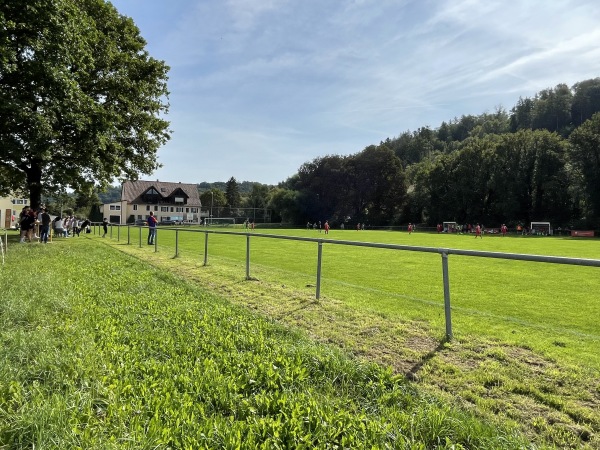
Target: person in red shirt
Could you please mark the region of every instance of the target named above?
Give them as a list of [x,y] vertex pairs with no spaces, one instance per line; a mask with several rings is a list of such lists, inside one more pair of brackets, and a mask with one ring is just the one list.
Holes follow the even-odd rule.
[[330,227],[328,221],[326,220],[324,225],[325,233],[326,234],[330,233],[329,232]]
[[411,234],[413,230],[413,226],[412,223],[409,223],[408,226],[408,233]]
[[482,238],[482,230],[480,225],[478,223],[475,228],[475,238],[479,237]]
[[152,211],[150,211],[150,215],[147,219],[149,229],[148,240],[148,245],[153,245],[156,236],[156,232],[157,220]]
[[503,223],[501,227],[501,231],[503,238],[506,235],[507,231],[507,226],[504,224]]

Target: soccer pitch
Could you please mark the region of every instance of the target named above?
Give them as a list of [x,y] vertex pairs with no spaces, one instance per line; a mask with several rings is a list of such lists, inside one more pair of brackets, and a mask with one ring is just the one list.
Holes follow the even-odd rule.
[[[595,368],[600,368],[600,333],[597,323],[600,312],[600,268],[449,255],[449,270],[453,333],[456,338],[463,339],[471,335],[481,335],[488,339],[537,350],[553,358],[563,358]],[[441,258],[439,254],[348,246],[324,243],[322,250],[321,301],[338,300],[357,311],[383,315],[389,320],[415,321],[424,324],[434,336],[443,337],[445,331],[444,300]],[[466,249],[499,252],[600,259],[600,241],[595,239],[575,239],[567,237],[534,237],[510,235],[506,237],[487,235],[481,240],[471,235],[374,231],[334,230],[327,235],[314,230],[262,230],[258,228],[254,233],[442,248]],[[250,237],[250,277],[283,284],[292,289],[314,295],[315,291],[318,244],[311,242],[255,237]],[[217,234],[208,234],[208,270],[219,265],[233,265],[239,267],[239,277],[245,277],[246,236]],[[188,229],[177,232],[178,258],[203,261],[206,235],[201,228],[191,233]],[[158,254],[175,255],[175,228],[159,228]],[[138,228],[131,228],[130,245],[137,245],[139,239]],[[147,230],[142,230],[142,245],[147,253],[153,253],[154,247],[148,247],[145,242]],[[120,241],[126,240],[125,230],[121,230]],[[240,228],[230,231],[243,232]]]

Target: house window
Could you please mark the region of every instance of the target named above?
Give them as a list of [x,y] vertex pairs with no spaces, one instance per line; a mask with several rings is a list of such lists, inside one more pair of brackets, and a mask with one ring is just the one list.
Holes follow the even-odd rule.
[[161,212],[168,212],[168,207],[163,206],[162,208],[161,206]]
[[172,207],[170,207],[170,212],[174,212],[174,208]]
[[158,211],[158,206],[155,205],[154,207],[154,211]]
[[191,208],[191,213],[198,213],[198,209],[196,208]]
[[189,208],[185,208],[185,212],[187,213],[191,212],[189,210]]
[[176,212],[183,212],[183,208],[181,207],[176,207],[175,210],[176,208]]
[[174,199],[175,203],[182,203],[184,202],[184,198],[182,197],[175,197]]
[[115,210],[115,205],[110,205],[110,210]]
[[137,211],[138,207],[138,205],[136,204],[133,205],[133,210],[136,211]]
[[110,205],[110,210],[115,210],[119,211],[121,209],[120,205]]
[[150,205],[146,205],[146,211],[150,211]]

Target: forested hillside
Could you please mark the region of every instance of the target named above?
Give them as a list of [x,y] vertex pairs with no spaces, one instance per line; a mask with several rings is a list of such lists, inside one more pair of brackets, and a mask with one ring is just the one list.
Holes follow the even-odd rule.
[[565,83],[540,92],[532,98],[520,98],[510,112],[500,108],[492,113],[462,116],[441,124],[435,130],[426,127],[391,138],[349,156],[327,155],[304,164],[295,175],[270,192],[270,206],[280,214],[283,220],[300,224],[310,220],[329,220],[333,222],[364,222],[373,226],[391,225],[412,222],[432,224],[451,219],[460,223],[481,222],[494,226],[504,223],[511,225],[533,221],[548,220],[559,226],[583,226],[597,228],[600,212],[600,77],[580,82],[569,88]]

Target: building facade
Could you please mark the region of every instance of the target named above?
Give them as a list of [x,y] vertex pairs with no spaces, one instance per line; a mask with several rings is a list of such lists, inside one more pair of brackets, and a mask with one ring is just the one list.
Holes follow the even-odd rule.
[[16,228],[19,222],[19,216],[24,206],[30,206],[30,202],[29,199],[19,198],[12,196],[0,197],[0,228],[11,229]]
[[101,208],[103,216],[112,223],[119,224],[133,223],[147,218],[152,210],[159,222],[190,223],[200,223],[201,202],[196,184],[191,184],[155,181],[125,181],[122,186],[120,202],[104,204]]

